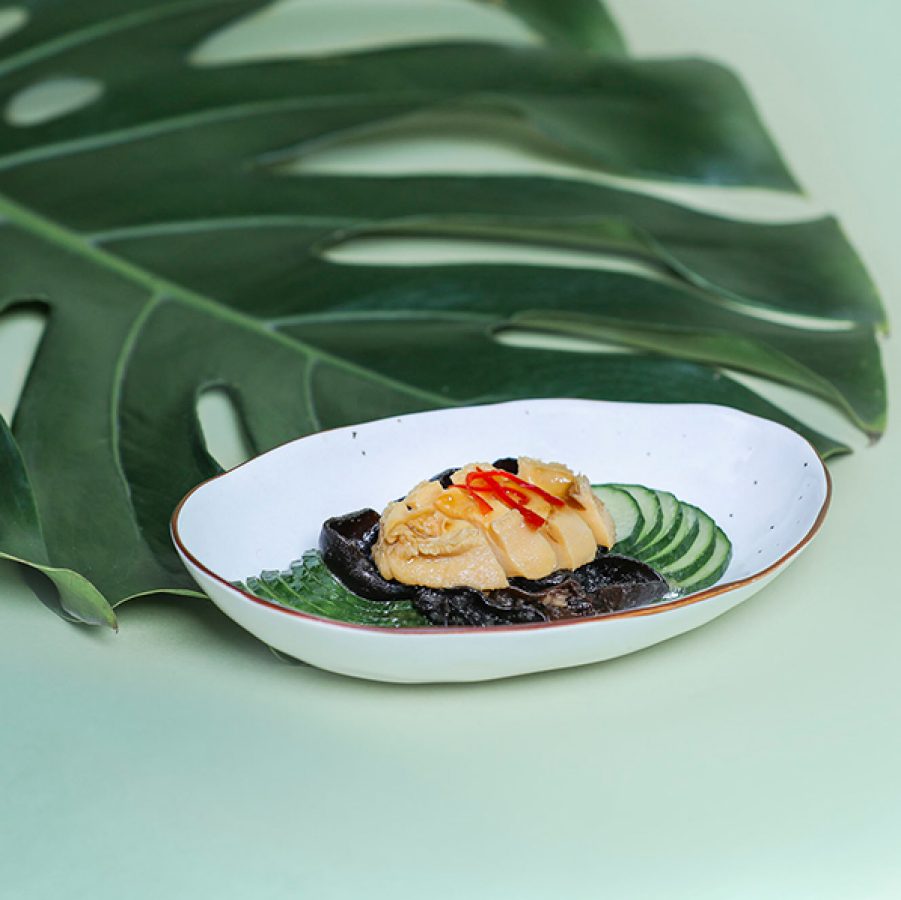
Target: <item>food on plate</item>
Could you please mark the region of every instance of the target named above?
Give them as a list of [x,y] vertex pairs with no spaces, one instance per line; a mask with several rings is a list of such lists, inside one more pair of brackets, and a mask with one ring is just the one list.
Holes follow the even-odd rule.
[[524,456],[470,464],[447,470],[415,485],[405,496],[389,503],[381,513],[368,508],[330,518],[322,526],[318,553],[310,551],[286,572],[267,572],[243,585],[262,598],[331,618],[386,627],[487,626],[535,623],[596,616],[635,608],[704,589],[723,575],[731,557],[731,543],[707,514],[667,492],[638,485],[610,484],[592,486],[586,477],[564,465]]

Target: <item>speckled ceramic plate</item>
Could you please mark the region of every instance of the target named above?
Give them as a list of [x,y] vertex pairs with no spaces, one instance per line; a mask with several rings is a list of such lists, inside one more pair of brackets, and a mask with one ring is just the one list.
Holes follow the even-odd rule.
[[[227,615],[269,645],[316,666],[357,677],[396,682],[476,681],[592,663],[633,652],[707,623],[760,590],[809,543],[821,525],[829,503],[830,477],[815,450],[801,437],[780,425],[727,408],[706,405],[634,404],[565,399],[542,399],[414,414],[320,433],[286,444],[197,487],[184,498],[172,517],[172,536],[178,552],[197,583]],[[710,513],[733,542],[732,562],[717,585],[677,600],[596,618],[485,629],[389,629],[346,624],[271,605],[229,584],[268,569],[282,569],[315,544],[325,518],[363,507],[381,508],[423,478],[462,461],[526,455],[564,462],[596,482],[638,483],[668,491]]]

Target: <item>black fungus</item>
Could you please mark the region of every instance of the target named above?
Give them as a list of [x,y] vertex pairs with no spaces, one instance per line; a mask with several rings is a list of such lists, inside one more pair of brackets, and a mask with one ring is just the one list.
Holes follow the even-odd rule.
[[610,554],[599,554],[594,561],[578,569],[574,573],[593,602],[597,612],[612,612],[639,607],[661,599],[669,592],[669,586],[665,578],[649,565],[629,557]]
[[498,596],[505,593],[501,591],[482,592],[471,588],[438,589],[434,588],[418,588],[412,603],[433,625],[459,627],[473,626],[480,627],[548,621],[548,617],[542,610],[529,602],[512,596]]
[[442,487],[446,489],[451,486],[452,482],[451,477],[457,470],[458,467],[453,467],[445,470],[429,479],[431,481],[438,481]]
[[319,542],[319,548],[324,562],[331,572],[350,590],[362,597],[373,600],[394,600],[412,598],[415,589],[392,580],[387,580],[382,577],[371,555],[371,549],[377,537],[380,516],[374,509],[365,509],[329,519],[322,526]]

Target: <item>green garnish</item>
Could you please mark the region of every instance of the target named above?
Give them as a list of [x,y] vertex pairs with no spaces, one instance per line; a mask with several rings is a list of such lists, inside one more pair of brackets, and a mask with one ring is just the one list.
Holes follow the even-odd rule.
[[318,551],[311,549],[284,571],[269,570],[243,581],[234,582],[234,586],[279,605],[321,617],[349,623],[389,628],[410,627],[430,627],[430,623],[407,600],[375,601],[362,598],[345,588],[332,574],[324,564]]

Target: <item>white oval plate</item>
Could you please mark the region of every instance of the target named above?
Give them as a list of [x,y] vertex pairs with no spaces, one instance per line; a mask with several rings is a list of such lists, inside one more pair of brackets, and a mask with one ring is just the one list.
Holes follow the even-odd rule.
[[[633,652],[707,623],[759,590],[806,546],[822,524],[830,498],[830,478],[815,449],[796,433],[777,424],[724,407],[687,404],[635,404],[566,399],[541,399],[413,414],[315,434],[281,446],[195,488],[182,501],[172,517],[172,538],[183,562],[199,585],[228,616],[270,646],[319,667],[352,676],[391,682],[456,682],[484,680],[597,662]],[[340,623],[272,605],[229,584],[268,569],[282,569],[316,544],[324,519],[364,507],[379,509],[421,480],[458,463],[522,455],[560,461],[587,475],[592,482],[638,483],[668,491],[710,513],[733,542],[733,558],[720,583],[700,593],[653,606],[587,619],[486,629],[388,629]]]

